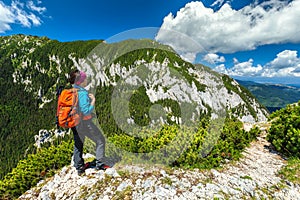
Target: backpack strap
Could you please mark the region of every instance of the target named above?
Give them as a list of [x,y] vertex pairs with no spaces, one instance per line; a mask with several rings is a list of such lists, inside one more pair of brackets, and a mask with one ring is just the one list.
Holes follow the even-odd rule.
[[56,93],[57,99],[59,97],[64,88],[64,86],[59,86],[56,91]]
[[78,95],[78,90],[80,89],[74,88],[70,89],[72,90],[72,94],[73,96],[72,100],[73,100],[70,112],[69,111],[69,116],[70,116],[72,111],[74,108],[79,110],[77,112],[79,113],[80,112],[78,102],[79,101],[78,98],[79,98]]
[[59,128],[58,118],[59,106],[59,97],[62,92],[64,88],[65,87],[60,85],[57,89],[56,92],[57,102],[57,106],[56,119],[55,123],[57,127],[58,130]]
[[78,90],[80,90],[76,88],[72,88],[72,92],[74,97],[73,100],[73,105],[72,103],[73,106],[71,107],[74,107],[78,105],[78,100],[79,96],[78,95]]
[[70,116],[74,108],[77,109],[77,112],[79,115],[81,119],[81,115],[82,117],[79,107],[79,97],[78,90],[80,89],[76,88],[72,88],[71,90],[72,90],[73,99],[72,99],[73,101],[70,112],[69,111],[69,116]]

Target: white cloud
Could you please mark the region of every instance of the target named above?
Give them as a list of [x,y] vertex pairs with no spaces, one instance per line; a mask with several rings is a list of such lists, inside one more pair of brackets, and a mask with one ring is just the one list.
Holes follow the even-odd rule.
[[234,62],[234,66],[226,69],[224,65],[220,65],[214,68],[218,72],[227,74],[231,76],[252,77],[300,77],[300,59],[297,55],[297,51],[286,50],[277,54],[277,57],[272,61],[263,66],[259,65],[255,66],[253,64],[253,59],[249,59],[248,61],[244,62],[239,62],[235,57]]
[[300,77],[299,69],[300,67],[300,59],[297,55],[297,51],[287,50],[277,53],[277,57],[272,61],[268,63],[264,66],[264,71],[261,76],[271,77],[275,77],[292,76]]
[[[164,39],[163,43],[168,45],[174,48],[175,51],[184,59],[189,62],[193,62],[195,60],[197,53],[201,48],[203,52],[204,51],[199,43],[192,38],[187,36],[187,35],[177,31],[173,30],[164,29],[160,29],[159,32],[159,37],[164,38]],[[176,39],[176,44],[174,43],[174,39]],[[156,39],[158,40],[157,36]]]
[[31,13],[32,14],[28,15],[28,17],[32,22],[32,24],[36,26],[41,25],[41,19],[37,16]]
[[253,63],[253,59],[249,59],[248,61],[244,62],[239,62],[235,57],[234,59],[234,66],[230,68],[226,68],[224,64],[222,64],[214,68],[214,70],[219,72],[222,73],[227,74],[231,76],[246,76],[248,77],[260,75],[263,69],[264,68],[260,65],[254,66]]
[[189,62],[193,62],[195,60],[196,56],[196,54],[192,52],[186,52],[184,53],[183,53],[180,55],[182,59],[183,59]]
[[225,1],[226,3],[230,3],[232,0],[226,0],[228,1],[222,0],[218,0],[214,1],[211,5],[211,7],[217,6],[221,6],[224,5]]
[[235,65],[231,68],[230,67],[229,73],[235,76],[256,76],[262,72],[263,68],[261,65],[254,66],[253,63],[253,59],[249,59],[248,61],[244,62],[240,62],[236,59],[234,59],[234,61]]
[[216,71],[220,73],[226,74],[230,74],[229,73],[224,64],[221,64],[217,66],[213,69]]
[[225,0],[218,0],[214,1],[211,5],[212,6],[223,5]]
[[298,77],[300,74],[300,66],[298,67],[296,67],[293,71],[293,73],[297,73]]
[[[36,11],[41,14],[46,11],[46,8],[44,7],[40,7],[35,5],[33,1],[29,1],[28,3],[27,1],[27,8],[28,8],[33,11]],[[39,1],[38,0],[38,4],[40,4],[43,2]]]
[[298,57],[297,56],[297,51],[287,50],[281,51],[283,52],[278,53],[276,58],[267,65],[270,65],[272,69],[273,68],[277,69],[289,67],[293,67],[298,64],[300,63],[300,61]]
[[165,17],[160,30],[155,39],[163,43],[166,41],[176,50],[181,49],[191,52],[195,52],[195,49],[191,51],[187,45],[175,36],[163,34],[162,30],[170,30],[178,32],[185,35],[198,43],[201,48],[197,49],[197,52],[215,53],[217,52],[228,53],[232,53],[243,50],[251,50],[261,45],[270,44],[276,44],[286,42],[300,42],[300,0],[295,0],[289,3],[288,1],[270,0],[260,4],[254,4],[246,6],[239,10],[232,9],[230,5],[226,3],[217,11],[205,7],[202,2],[191,2],[187,4],[177,12],[175,17],[171,13]]
[[212,53],[210,53],[206,54],[203,58],[203,60],[207,61],[209,63],[213,64],[225,62],[225,60],[224,56],[220,56],[216,54]]
[[[2,0],[1,2],[0,0],[0,33],[3,33],[9,30],[11,30],[11,24],[20,24],[25,27],[31,27],[32,25],[36,26],[40,25],[42,21],[41,20],[39,16],[36,14],[41,14],[46,11],[46,8],[35,5],[33,1],[28,1],[25,8],[25,4],[18,1],[12,1],[11,5],[5,5]],[[41,0],[36,3],[41,4]]]
[[10,10],[9,7],[7,7],[1,0],[0,2],[0,33],[2,33],[7,30],[10,30],[10,28],[9,24],[14,22],[14,19],[13,14]]

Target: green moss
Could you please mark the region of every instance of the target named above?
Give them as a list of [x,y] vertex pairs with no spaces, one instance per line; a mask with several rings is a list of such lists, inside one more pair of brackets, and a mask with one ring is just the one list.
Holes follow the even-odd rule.
[[132,187],[130,186],[126,187],[124,190],[120,191],[116,191],[115,195],[112,198],[112,200],[118,200],[131,199],[132,195]]
[[161,183],[163,184],[170,185],[171,186],[173,182],[171,178],[169,177],[165,177],[161,179]]
[[247,176],[240,176],[241,179],[244,179],[253,180],[252,177],[245,175]]
[[287,180],[295,184],[300,184],[300,159],[298,158],[289,158],[288,161],[287,165],[282,168],[279,172],[280,176],[286,180]]

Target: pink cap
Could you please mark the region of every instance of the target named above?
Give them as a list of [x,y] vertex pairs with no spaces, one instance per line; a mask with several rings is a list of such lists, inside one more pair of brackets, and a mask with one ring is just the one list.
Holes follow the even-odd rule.
[[78,77],[77,81],[74,83],[78,85],[82,83],[83,81],[84,83],[84,79],[85,80],[87,76],[85,72],[81,71],[80,72],[80,77]]

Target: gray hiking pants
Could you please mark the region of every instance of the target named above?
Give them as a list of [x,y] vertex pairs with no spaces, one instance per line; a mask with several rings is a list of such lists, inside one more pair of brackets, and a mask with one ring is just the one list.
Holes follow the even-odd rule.
[[77,170],[84,165],[84,161],[82,157],[83,153],[83,148],[85,137],[87,137],[94,141],[96,145],[96,166],[101,166],[103,163],[104,165],[103,160],[105,156],[105,139],[103,135],[96,125],[93,123],[92,119],[88,120],[82,120],[78,126],[72,128],[73,133],[74,137],[74,150],[73,154],[74,160],[74,166]]

